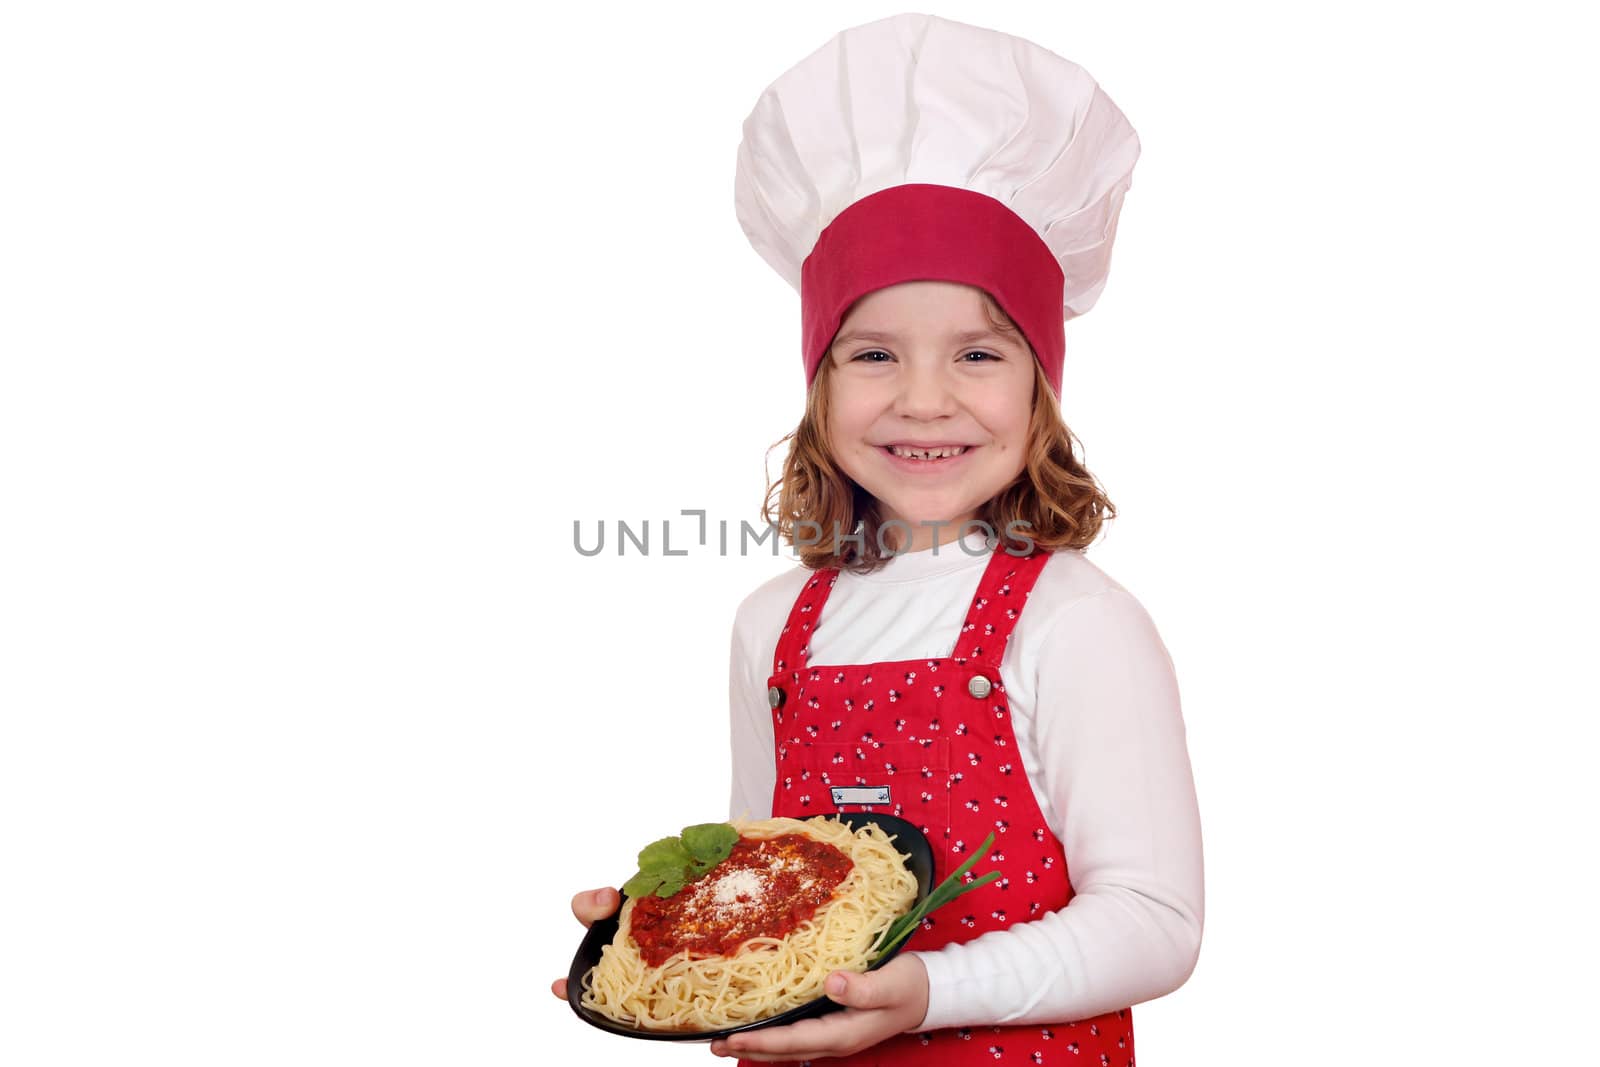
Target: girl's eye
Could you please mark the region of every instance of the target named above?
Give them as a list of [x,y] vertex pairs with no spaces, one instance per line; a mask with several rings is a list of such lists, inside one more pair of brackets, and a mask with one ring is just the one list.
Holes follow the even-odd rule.
[[[852,360],[879,363],[894,359],[891,355],[881,350],[870,350],[856,355]],[[1000,356],[981,350],[973,350],[964,354],[963,361],[970,362],[999,361]],[[980,358],[974,359],[969,358],[975,356]]]

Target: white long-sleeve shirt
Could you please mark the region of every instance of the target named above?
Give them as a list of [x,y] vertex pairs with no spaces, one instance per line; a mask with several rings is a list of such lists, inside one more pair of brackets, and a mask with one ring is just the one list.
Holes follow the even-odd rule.
[[[930,1007],[918,1030],[957,1026],[1074,1021],[1162,996],[1186,981],[1197,959],[1203,922],[1202,851],[1198,811],[1173,664],[1148,614],[1132,595],[1077,551],[1057,551],[1043,567],[1006,648],[1001,667],[1021,761],[1047,823],[1063,844],[1074,896],[1066,907],[965,943],[918,954],[928,971]],[[814,664],[853,664],[950,656],[988,559],[980,533],[960,541],[894,557],[881,571],[863,576],[841,571],[810,642]],[[730,649],[732,817],[769,818],[775,781],[773,726],[766,693],[780,630],[810,571],[799,565],[754,589],[737,610]]]

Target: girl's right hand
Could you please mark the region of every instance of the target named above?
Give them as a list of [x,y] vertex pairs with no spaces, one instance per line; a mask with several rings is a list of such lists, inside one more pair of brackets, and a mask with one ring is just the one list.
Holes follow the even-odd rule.
[[[578,893],[572,900],[571,907],[576,918],[587,928],[595,922],[613,915],[620,907],[620,896],[617,890],[608,887]],[[567,999],[567,978],[558,978],[552,984],[552,993],[563,1000]]]

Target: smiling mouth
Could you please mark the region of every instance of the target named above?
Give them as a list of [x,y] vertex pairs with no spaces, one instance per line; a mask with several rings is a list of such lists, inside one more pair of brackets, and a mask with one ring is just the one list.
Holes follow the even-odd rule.
[[885,452],[899,458],[927,462],[936,462],[941,460],[954,458],[963,454],[974,446],[962,445],[952,445],[932,447],[914,447],[895,444],[879,446]]

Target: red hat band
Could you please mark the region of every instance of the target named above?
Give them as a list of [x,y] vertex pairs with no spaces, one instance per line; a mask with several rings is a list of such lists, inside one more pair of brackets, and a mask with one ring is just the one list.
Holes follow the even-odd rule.
[[934,184],[914,183],[894,186],[866,196],[847,207],[822,231],[801,269],[803,360],[808,389],[850,303],[869,292],[906,281],[935,280],[965,283],[986,290],[1017,324],[1032,347],[1053,390],[1060,396],[1064,351],[1064,275],[1057,259],[1033,227],[997,199],[968,189]]

